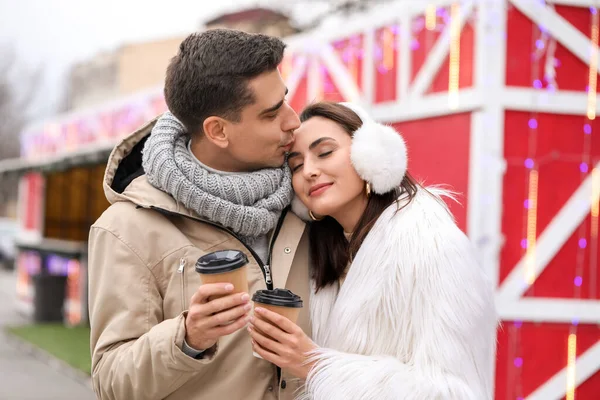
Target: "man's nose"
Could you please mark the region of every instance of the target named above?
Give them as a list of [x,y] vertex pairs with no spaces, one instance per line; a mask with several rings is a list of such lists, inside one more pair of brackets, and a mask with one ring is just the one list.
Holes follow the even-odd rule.
[[288,131],[293,131],[298,128],[299,128],[301,124],[298,116],[294,110],[286,103],[282,106],[285,107],[286,115],[283,121],[282,130],[287,132]]

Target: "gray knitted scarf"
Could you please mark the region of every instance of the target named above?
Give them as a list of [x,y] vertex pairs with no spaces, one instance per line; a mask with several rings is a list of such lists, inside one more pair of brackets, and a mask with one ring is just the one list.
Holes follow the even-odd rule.
[[286,167],[259,170],[254,172],[229,175],[223,175],[210,172],[197,163],[188,150],[184,126],[168,111],[158,120],[145,144],[143,152],[143,167],[150,184],[168,194],[201,217],[230,229],[241,237],[246,244],[251,245],[255,238],[267,233],[274,228],[283,209],[290,204],[293,194],[290,169]]

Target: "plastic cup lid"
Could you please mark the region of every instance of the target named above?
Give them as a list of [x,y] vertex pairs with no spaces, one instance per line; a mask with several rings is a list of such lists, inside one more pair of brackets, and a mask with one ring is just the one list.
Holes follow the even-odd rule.
[[236,250],[222,250],[210,253],[203,256],[198,259],[195,266],[196,272],[203,274],[214,274],[230,272],[242,267],[248,263],[248,258],[243,252]]
[[287,307],[299,308],[303,307],[303,302],[300,296],[297,295],[287,289],[275,289],[273,290],[259,290],[255,292],[252,298],[253,301],[269,305]]

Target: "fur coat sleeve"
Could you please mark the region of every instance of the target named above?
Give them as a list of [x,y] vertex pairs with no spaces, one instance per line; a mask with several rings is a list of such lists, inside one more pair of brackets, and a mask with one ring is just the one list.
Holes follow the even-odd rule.
[[495,343],[494,336],[497,321],[491,288],[475,258],[474,252],[467,237],[459,230],[443,202],[438,196],[421,188],[412,202],[399,212],[394,204],[383,213],[363,243],[341,288],[329,286],[313,294],[311,310],[313,321],[313,337],[320,348],[314,354],[315,365],[307,379],[304,398],[318,400],[385,400],[389,399],[420,400],[432,399],[481,400],[492,398],[492,367]]

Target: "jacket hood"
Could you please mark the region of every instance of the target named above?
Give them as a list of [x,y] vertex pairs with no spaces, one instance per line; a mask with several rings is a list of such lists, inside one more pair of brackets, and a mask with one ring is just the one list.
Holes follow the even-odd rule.
[[124,201],[133,203],[139,207],[148,208],[160,208],[169,212],[180,214],[193,217],[197,217],[194,213],[175,200],[172,196],[152,186],[146,178],[142,163],[142,153],[144,145],[159,117],[157,117],[123,139],[115,147],[111,153],[108,160],[103,182],[103,187],[105,195],[110,204]]

